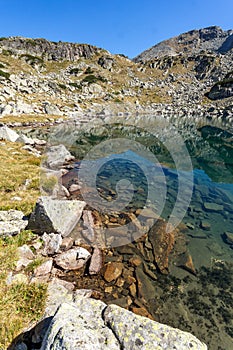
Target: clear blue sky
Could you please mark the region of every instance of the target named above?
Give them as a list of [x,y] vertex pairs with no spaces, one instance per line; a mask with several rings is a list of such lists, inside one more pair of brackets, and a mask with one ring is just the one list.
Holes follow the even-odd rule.
[[142,51],[154,45],[160,41],[190,30],[217,24],[224,29],[233,29],[233,0],[140,0],[131,0],[127,1],[113,0],[17,0],[0,0],[0,36],[22,36],[35,38],[42,37],[54,41],[67,41],[92,44],[106,49],[113,53],[122,53],[130,57],[134,57]]

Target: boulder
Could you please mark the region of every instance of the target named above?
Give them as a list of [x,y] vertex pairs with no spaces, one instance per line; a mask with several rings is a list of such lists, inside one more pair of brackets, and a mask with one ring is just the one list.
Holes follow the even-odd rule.
[[19,136],[15,131],[4,125],[0,127],[0,139],[6,140],[12,142],[16,142],[16,141],[19,137]]
[[94,275],[99,273],[102,267],[103,261],[103,255],[101,250],[97,247],[95,247],[91,258],[89,269],[89,273],[90,275]]
[[121,349],[147,349],[151,350],[158,349],[177,349],[181,350],[194,349],[207,349],[206,345],[202,343],[195,337],[189,333],[159,323],[138,315],[114,305],[109,305],[104,311],[103,316],[105,323],[113,332],[121,345]]
[[29,219],[28,228],[39,234],[48,233],[56,233],[60,234],[64,237],[68,236],[80,219],[83,210],[86,204],[85,202],[76,200],[58,200],[52,199],[49,197],[43,196],[38,199],[35,208]]
[[44,110],[46,114],[58,116],[63,115],[63,114],[57,106],[52,104],[46,103],[44,106]]
[[153,251],[155,262],[159,269],[161,273],[167,273],[168,271],[169,260],[169,256],[174,246],[175,240],[175,236],[176,232],[175,230],[167,229],[169,224],[162,220],[158,220],[152,227],[149,232],[149,241],[151,242],[153,249]]
[[54,260],[50,259],[44,262],[40,265],[34,270],[34,275],[35,277],[42,276],[49,274],[51,271],[53,263],[53,261]]
[[26,228],[28,222],[29,221],[25,220],[24,215],[22,211],[12,210],[8,210],[10,211],[0,211],[0,236],[4,236],[15,235],[19,233]]
[[41,350],[77,349],[88,350],[103,350],[105,349],[120,350],[120,346],[113,332],[105,325],[102,317],[102,313],[106,306],[103,302],[91,299],[85,299],[81,298],[75,303],[63,303],[58,309],[52,321],[42,344]]
[[123,269],[123,263],[119,262],[110,262],[105,266],[104,278],[107,282],[111,282],[115,280],[119,277],[121,276]]
[[42,239],[44,242],[44,243],[43,255],[52,255],[58,252],[62,243],[62,238],[61,234],[57,234],[51,233],[50,234],[44,233],[42,237]]
[[89,252],[84,248],[80,247],[76,247],[69,250],[58,255],[55,259],[55,263],[60,267],[65,270],[76,270],[82,268],[90,257],[91,256]]
[[223,211],[224,208],[223,205],[217,204],[216,203],[204,202],[204,209],[209,212],[219,212]]
[[52,350],[71,349],[94,350],[114,349],[118,350],[123,349],[129,350],[130,349],[147,349],[151,350],[158,349],[174,349],[185,350],[190,349],[203,350],[207,350],[207,346],[191,334],[159,323],[144,317],[135,314],[116,305],[107,305],[101,301],[88,298],[79,297],[75,302],[65,302],[59,306],[48,328],[42,343],[41,350]]
[[115,61],[112,57],[108,56],[101,56],[98,61],[98,63],[102,68],[106,69],[111,70],[112,67]]
[[61,145],[55,145],[51,146],[46,150],[45,154],[45,158],[46,158],[43,165],[44,165],[50,169],[57,169],[62,166],[65,162],[70,162],[68,161],[74,160],[74,158],[64,145],[60,144]]
[[32,145],[32,147],[35,143],[35,142],[32,138],[26,137],[28,136],[21,134],[23,135],[21,135],[17,138],[16,142],[18,142],[28,145]]

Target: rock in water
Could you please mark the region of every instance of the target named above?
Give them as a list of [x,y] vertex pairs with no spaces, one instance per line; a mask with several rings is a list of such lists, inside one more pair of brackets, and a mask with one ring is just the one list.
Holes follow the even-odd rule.
[[119,262],[109,262],[106,266],[106,268],[104,274],[104,279],[108,282],[110,282],[117,279],[121,275],[123,268],[123,263]]
[[149,233],[149,239],[153,247],[153,252],[155,260],[155,262],[159,269],[161,273],[167,273],[168,271],[169,256],[174,246],[175,240],[175,236],[176,230],[168,230],[167,227],[168,224],[164,221],[162,220],[158,220],[150,230]]
[[224,208],[223,205],[221,205],[214,203],[205,202],[204,204],[204,208],[206,211],[213,212],[219,212],[223,211]]
[[68,236],[80,219],[83,210],[86,204],[85,202],[76,200],[60,200],[52,199],[49,197],[43,196],[38,199],[36,206],[29,220],[28,228],[34,231],[39,234],[48,233],[59,233],[64,237]]

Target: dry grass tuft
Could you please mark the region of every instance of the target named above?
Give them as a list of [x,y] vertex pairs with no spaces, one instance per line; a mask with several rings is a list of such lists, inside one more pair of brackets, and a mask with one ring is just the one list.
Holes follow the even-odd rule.
[[[0,141],[0,166],[1,170],[0,175],[0,210],[16,209],[21,210],[27,215],[31,212],[39,195],[39,181],[40,163],[40,159],[30,154],[26,150],[22,150],[22,144],[3,141]],[[13,199],[18,196],[22,200]],[[26,186],[26,180],[30,183]]]
[[33,322],[38,320],[43,314],[45,304],[47,288],[45,284],[19,284],[7,285],[6,280],[8,272],[13,269],[17,260],[17,247],[28,242],[32,239],[32,233],[29,231],[25,231],[16,236],[4,239],[0,239],[0,349],[6,349],[17,335],[19,334]]

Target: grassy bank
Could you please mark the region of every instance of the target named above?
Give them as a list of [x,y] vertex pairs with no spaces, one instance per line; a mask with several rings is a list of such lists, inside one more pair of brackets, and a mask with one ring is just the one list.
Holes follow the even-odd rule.
[[16,209],[21,210],[27,215],[31,212],[39,195],[39,180],[40,158],[34,156],[27,151],[22,149],[22,144],[4,141],[0,141],[0,170],[1,168],[0,177],[0,210]]
[[46,294],[46,285],[42,284],[30,284],[20,283],[8,285],[7,282],[7,276],[9,272],[13,270],[18,257],[17,256],[17,248],[26,243],[30,242],[32,235],[30,231],[25,231],[18,235],[5,239],[0,239],[0,350],[6,349],[15,337],[19,334],[33,322],[39,319],[43,313]]

